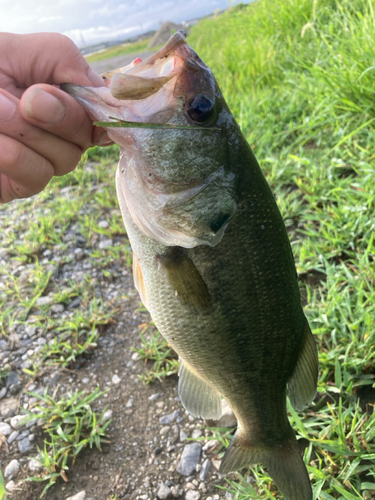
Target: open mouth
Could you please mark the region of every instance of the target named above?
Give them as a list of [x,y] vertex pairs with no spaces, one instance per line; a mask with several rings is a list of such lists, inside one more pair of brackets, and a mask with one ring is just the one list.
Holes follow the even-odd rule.
[[[180,30],[173,35],[165,46],[145,60],[136,59],[133,63],[125,67],[106,73],[102,75],[106,82],[107,87],[110,90],[111,96],[118,100],[142,100],[156,93],[167,83],[181,72],[186,60],[190,53],[186,40],[184,31]],[[108,97],[100,99],[101,93],[100,88],[90,92],[90,89],[72,84],[62,84],[61,88],[74,97],[84,99],[94,99],[98,101],[102,100],[108,104],[116,106],[120,104],[111,101]]]

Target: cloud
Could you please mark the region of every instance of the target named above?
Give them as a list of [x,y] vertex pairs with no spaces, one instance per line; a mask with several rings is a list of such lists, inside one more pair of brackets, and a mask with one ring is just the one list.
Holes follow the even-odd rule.
[[39,19],[39,22],[42,23],[47,23],[49,22],[58,20],[63,19],[62,16],[51,16],[47,17],[43,17]]
[[[158,29],[162,22],[169,20],[176,22],[185,21],[211,13],[218,9],[228,8],[228,0],[160,0],[156,1],[146,0],[58,0],[54,3],[49,0],[16,0],[0,0],[1,9],[0,22],[0,31],[7,31],[17,33],[29,33],[41,31],[54,31],[67,34],[79,45],[83,45],[82,33],[86,43],[93,43],[89,39],[98,42],[108,40],[123,40],[130,36],[152,29]],[[243,0],[247,2],[252,0]]]

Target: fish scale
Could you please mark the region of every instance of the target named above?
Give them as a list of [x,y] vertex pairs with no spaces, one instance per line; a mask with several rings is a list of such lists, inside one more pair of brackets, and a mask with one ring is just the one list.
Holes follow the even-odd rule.
[[[312,493],[309,478],[287,415],[286,406],[287,389],[293,406],[299,411],[313,400],[316,390],[318,363],[316,346],[302,308],[294,261],[285,226],[272,193],[253,154],[228,108],[210,70],[187,44],[183,32],[176,32],[162,49],[145,61],[121,69],[113,84],[114,72],[108,75],[107,88],[95,89],[66,84],[62,87],[77,99],[93,119],[103,121],[110,116],[131,122],[149,123],[149,128],[108,128],[108,135],[122,147],[116,183],[120,207],[134,254],[133,268],[135,284],[157,327],[179,355],[181,361],[178,389],[182,403],[192,415],[217,419],[221,414],[221,398],[225,397],[238,419],[238,428],[223,458],[220,471],[225,474],[259,462],[265,465],[281,492],[290,500],[312,500]],[[162,121],[167,125],[174,124],[184,128],[160,130]],[[153,118],[158,124],[157,129],[152,126]]]

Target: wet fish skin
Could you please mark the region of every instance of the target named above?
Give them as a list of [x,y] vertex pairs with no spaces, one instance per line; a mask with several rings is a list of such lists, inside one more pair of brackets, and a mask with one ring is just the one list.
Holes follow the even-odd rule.
[[[287,385],[293,406],[300,408],[314,399],[317,378],[317,354],[315,344],[302,309],[293,256],[284,224],[271,191],[253,154],[229,110],[209,69],[184,42],[183,35],[177,33],[149,64],[145,61],[133,70],[139,76],[150,74],[163,57],[184,59],[171,64],[173,76],[164,88],[144,99],[147,103],[134,104],[131,113],[144,121],[155,121],[155,117],[173,123],[195,125],[187,109],[195,96],[207,96],[214,104],[212,116],[205,124],[221,128],[216,132],[108,129],[109,136],[122,145],[122,155],[116,177],[119,202],[135,257],[133,263],[136,286],[157,327],[181,357],[179,391],[183,404],[192,414],[208,418],[219,418],[221,410],[221,396],[226,397],[240,424],[223,460],[221,470],[223,474],[260,461],[264,464],[286,498],[293,500],[311,500],[312,494],[308,474],[299,452],[297,441],[288,420],[286,409]],[[82,98],[82,90],[70,89],[96,120],[113,114],[103,102],[89,103]],[[131,103],[121,103],[125,119],[130,116]]]

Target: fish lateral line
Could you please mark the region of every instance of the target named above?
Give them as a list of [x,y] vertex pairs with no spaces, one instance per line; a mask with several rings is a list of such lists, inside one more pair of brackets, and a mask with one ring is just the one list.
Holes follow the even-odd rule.
[[113,117],[109,116],[109,120],[110,119],[115,121],[107,122],[100,121],[98,122],[94,122],[94,126],[106,127],[129,128],[137,128],[162,129],[169,130],[173,129],[188,130],[194,130],[217,131],[221,131],[221,128],[217,127],[195,127],[186,125],[170,124],[147,123],[143,122],[139,122],[127,121],[123,120]]

